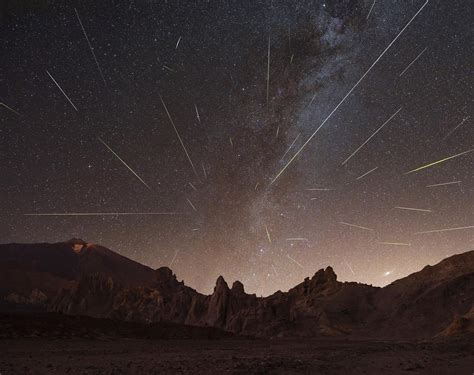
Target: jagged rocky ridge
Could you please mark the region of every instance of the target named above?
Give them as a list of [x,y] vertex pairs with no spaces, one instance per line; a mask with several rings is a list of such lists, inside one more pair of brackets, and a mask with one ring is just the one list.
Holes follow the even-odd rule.
[[441,332],[466,332],[465,323],[456,323],[456,319],[467,314],[474,307],[474,251],[453,256],[382,288],[351,282],[339,282],[332,268],[322,269],[287,292],[278,291],[271,296],[260,298],[253,294],[247,294],[239,281],[234,282],[231,288],[222,277],[218,278],[212,295],[204,295],[178,281],[170,269],[165,267],[154,270],[119,255],[103,247],[85,243],[79,239],[57,244],[0,245],[0,309],[35,309],[136,322],[166,322],[219,328],[238,334],[265,337],[311,336],[337,336],[395,338],[426,338],[445,334]]

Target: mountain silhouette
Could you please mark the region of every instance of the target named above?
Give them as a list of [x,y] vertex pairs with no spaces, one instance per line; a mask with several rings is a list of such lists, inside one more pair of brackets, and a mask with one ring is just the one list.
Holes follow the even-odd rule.
[[419,339],[472,333],[472,313],[474,305],[474,251],[452,256],[381,288],[354,282],[340,282],[331,267],[319,270],[311,277],[285,292],[278,291],[267,297],[258,297],[254,294],[247,294],[242,283],[236,280],[230,288],[222,276],[218,278],[212,295],[204,295],[177,280],[171,269],[164,267],[154,270],[101,246],[87,243],[79,239],[73,239],[62,243],[20,244],[0,245],[0,312],[20,311],[60,313],[112,319],[134,323],[160,323],[210,327],[239,335],[262,337],[334,337]]

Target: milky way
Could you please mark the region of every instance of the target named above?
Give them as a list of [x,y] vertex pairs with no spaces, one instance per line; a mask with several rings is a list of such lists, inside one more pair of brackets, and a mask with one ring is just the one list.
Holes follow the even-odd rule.
[[463,1],[443,2],[420,0],[395,1],[351,0],[315,1],[239,1],[201,2],[148,0],[73,6],[40,1],[30,6],[7,1],[1,12],[2,33],[0,131],[0,242],[56,242],[75,237],[103,245],[154,268],[171,265],[178,278],[202,292],[210,292],[218,276],[243,281],[247,291],[265,295],[287,289],[330,264],[341,279],[383,285],[451,255],[474,247],[474,151],[474,136],[472,128],[472,84],[470,24]]

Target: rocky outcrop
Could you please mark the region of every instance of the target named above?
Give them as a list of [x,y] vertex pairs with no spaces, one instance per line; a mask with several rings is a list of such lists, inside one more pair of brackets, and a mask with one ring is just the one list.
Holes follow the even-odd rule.
[[474,335],[474,304],[469,312],[461,316],[459,315],[455,316],[451,324],[447,327],[441,332],[436,336],[441,337],[451,337],[465,335]]
[[[0,246],[0,260],[4,259],[17,270],[23,266],[21,276],[0,276],[0,282],[5,280],[9,292],[2,297],[4,301],[13,304],[35,304],[54,312],[136,322],[161,322],[214,327],[238,334],[265,337],[308,336],[343,336],[389,338],[421,338],[432,337],[442,331],[444,336],[472,328],[472,315],[466,315],[474,303],[474,251],[448,258],[434,266],[429,266],[416,273],[382,288],[351,282],[339,282],[333,268],[322,269],[287,292],[279,291],[265,298],[258,298],[253,294],[247,294],[242,283],[236,280],[230,287],[221,275],[217,280],[213,293],[208,296],[199,293],[178,280],[169,267],[152,270],[102,247],[75,240],[64,244],[48,245],[42,250],[42,245],[34,245],[34,252],[26,245],[12,245]],[[53,254],[60,257],[66,270],[57,270],[55,260],[51,264],[47,261]],[[24,263],[13,255],[11,246],[26,259]],[[57,280],[57,285],[51,287],[50,280]],[[37,262],[39,253],[46,256]],[[74,246],[82,246],[80,251],[75,251]]]
[[13,293],[9,294],[5,299],[7,302],[18,304],[23,304],[36,306],[41,305],[39,306],[45,305],[48,300],[48,298],[43,292],[38,289],[33,289],[29,296],[24,296]]
[[[431,337],[435,335],[448,325],[456,315],[463,315],[468,312],[474,302],[474,250],[466,253],[450,257],[433,266],[427,266],[422,270],[404,278],[396,281],[378,291],[375,296],[375,311],[370,317],[370,324],[374,334],[390,338],[419,337]],[[389,324],[389,322],[396,322],[396,324]]]
[[225,326],[227,318],[227,308],[229,303],[230,295],[230,290],[226,282],[221,275],[217,280],[215,288],[213,293],[210,299],[206,316],[206,325],[213,326],[220,328],[226,327]]
[[[79,239],[72,239],[63,243],[49,244],[14,244],[0,245],[0,302],[4,309],[17,309],[19,304],[45,308],[57,303],[58,297],[63,296],[73,290],[77,293],[78,288],[97,287],[90,279],[96,275],[105,280],[110,279],[123,286],[141,286],[150,285],[155,279],[155,270],[133,261],[101,246],[91,244]],[[35,296],[36,290],[47,298],[41,297],[41,303],[37,303],[39,296]]]
[[163,267],[155,271],[154,278],[141,287],[128,284],[123,284],[111,277],[98,273],[82,277],[75,287],[60,292],[49,308],[50,311],[105,318],[114,318],[127,321],[154,322],[167,322],[184,323],[191,305],[193,296],[199,293],[177,281],[176,277],[169,268]]
[[[196,303],[200,300],[201,305],[207,305],[204,322],[205,325],[224,329],[236,333],[241,333],[242,323],[239,318],[239,313],[257,305],[257,296],[246,294],[242,283],[238,281],[235,282],[230,290],[228,285],[222,276],[217,279],[213,294],[207,299],[196,299]],[[186,322],[193,324],[202,324],[202,318],[194,321],[190,316]]]

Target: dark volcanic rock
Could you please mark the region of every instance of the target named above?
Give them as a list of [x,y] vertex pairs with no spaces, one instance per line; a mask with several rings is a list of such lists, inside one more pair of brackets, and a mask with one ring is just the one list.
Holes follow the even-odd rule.
[[103,247],[89,244],[77,238],[64,243],[28,245],[0,245],[0,309],[21,308],[32,306],[63,313],[138,322],[163,322],[214,327],[239,334],[266,337],[309,336],[341,336],[391,338],[423,338],[432,337],[441,332],[446,335],[471,329],[472,313],[467,315],[474,303],[474,251],[451,257],[382,288],[351,282],[339,282],[332,268],[322,269],[287,292],[280,291],[262,299],[246,293],[241,282],[235,281],[230,289],[223,277],[218,278],[212,296],[203,295],[177,280],[171,269],[164,267],[155,270],[132,261]]
[[244,285],[239,281],[235,281],[232,286],[231,290],[233,294],[238,295],[242,295],[245,293],[244,289]]
[[229,303],[230,295],[230,290],[227,284],[221,275],[217,280],[215,288],[210,300],[209,303],[206,322],[208,326],[215,326],[221,328],[225,326],[227,317],[227,308]]
[[465,335],[469,335],[474,337],[474,304],[469,312],[462,316],[456,315],[452,322],[452,323],[436,336],[440,337],[449,337]]

